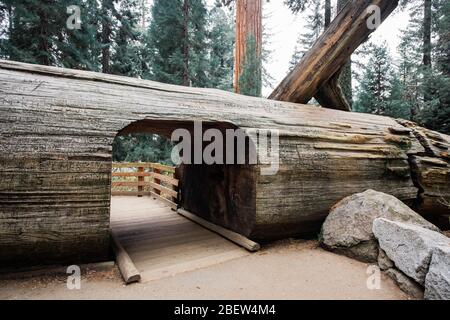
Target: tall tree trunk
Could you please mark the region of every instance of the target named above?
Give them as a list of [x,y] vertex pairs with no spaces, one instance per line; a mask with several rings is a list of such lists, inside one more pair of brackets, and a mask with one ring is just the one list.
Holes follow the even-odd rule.
[[236,46],[235,59],[234,82],[234,90],[236,93],[240,93],[239,81],[242,74],[245,61],[247,55],[252,54],[247,52],[247,40],[251,37],[255,38],[254,54],[259,58],[261,57],[262,49],[262,0],[237,0],[236,7]]
[[49,39],[49,22],[47,12],[44,11],[46,10],[39,10],[40,23],[39,27],[40,29],[40,35],[39,33],[40,38],[38,47],[39,53],[37,59],[40,65],[50,65],[50,47],[48,39]]
[[14,26],[13,25],[13,12],[12,7],[9,3],[7,6],[8,16],[8,27],[9,39],[11,39],[13,31]]
[[189,0],[184,0],[183,9],[183,42],[184,40],[183,47],[183,85],[186,86],[190,86],[189,67],[189,12],[190,11],[189,4]]
[[432,60],[431,59],[431,39],[432,17],[432,0],[425,0],[424,3],[424,21],[423,25],[424,29],[423,36],[423,65],[427,67],[431,67]]
[[101,36],[102,48],[102,56],[101,60],[102,64],[102,72],[109,74],[110,72],[110,54],[111,38],[110,40],[112,29],[111,23],[112,13],[108,12],[111,8],[110,0],[102,0],[102,32]]
[[432,95],[430,92],[430,81],[426,80],[429,79],[432,65],[431,48],[432,9],[432,0],[424,0],[424,11],[423,34],[423,61],[425,82],[424,95],[424,101],[427,102],[432,100]]
[[325,30],[330,25],[331,21],[331,0],[325,0],[325,9],[324,20],[324,24]]

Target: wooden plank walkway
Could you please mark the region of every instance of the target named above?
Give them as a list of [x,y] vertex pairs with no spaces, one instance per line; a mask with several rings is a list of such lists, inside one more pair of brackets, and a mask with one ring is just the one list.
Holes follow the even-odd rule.
[[154,280],[209,266],[248,255],[247,251],[216,234],[196,224],[174,212],[163,202],[147,197],[112,197],[111,208],[111,226],[123,246],[128,253],[141,274],[143,282]]

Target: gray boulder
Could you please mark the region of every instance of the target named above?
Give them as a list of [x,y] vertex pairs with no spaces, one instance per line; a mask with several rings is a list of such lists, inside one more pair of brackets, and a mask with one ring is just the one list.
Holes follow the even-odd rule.
[[385,271],[385,274],[394,280],[394,281],[401,290],[406,293],[412,297],[416,299],[424,299],[424,291],[422,287],[413,280],[405,275],[400,271],[394,268],[392,268]]
[[381,270],[385,271],[389,269],[394,268],[395,266],[394,262],[388,257],[384,251],[380,247],[378,257],[378,265]]
[[424,285],[426,276],[434,249],[439,246],[450,246],[450,239],[440,233],[414,225],[400,222],[392,221],[382,218],[377,218],[373,223],[373,232],[379,243],[380,248],[384,250],[389,258],[395,263],[396,267],[423,286]]
[[428,273],[427,273],[425,281],[425,299],[432,300],[450,300],[450,246],[446,247],[438,247],[434,249]]
[[394,221],[405,222],[421,226],[431,230],[440,231],[437,227],[427,221],[402,202],[393,196],[372,190],[367,191],[347,197],[335,205],[331,210],[322,228],[319,240],[324,247],[330,250],[338,252],[365,262],[377,262],[378,254],[378,245],[372,231],[372,225],[374,220],[378,218],[385,218]]

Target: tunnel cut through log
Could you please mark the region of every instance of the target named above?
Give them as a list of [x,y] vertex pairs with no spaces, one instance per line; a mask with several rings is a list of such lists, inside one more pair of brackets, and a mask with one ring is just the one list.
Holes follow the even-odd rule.
[[212,89],[197,89],[117,76],[4,61],[0,63],[0,266],[93,261],[102,260],[108,256],[112,144],[116,134],[145,130],[169,136],[174,128],[200,121],[220,129],[239,128],[249,134],[256,130],[277,130],[279,138],[279,169],[274,175],[261,175],[262,165],[190,165],[180,168],[182,200],[181,205],[188,211],[257,241],[266,241],[317,232],[332,206],[346,196],[371,189],[390,194],[412,205],[427,217],[448,223],[449,209],[442,204],[442,199],[450,199],[450,137],[386,117],[340,111],[244,96]]

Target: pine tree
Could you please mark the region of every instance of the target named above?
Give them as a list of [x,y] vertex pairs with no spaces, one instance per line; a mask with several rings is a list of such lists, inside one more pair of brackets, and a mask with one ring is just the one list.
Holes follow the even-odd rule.
[[440,0],[404,0],[401,4],[410,11],[411,19],[407,29],[404,33],[399,50],[401,57],[401,70],[404,87],[404,99],[411,105],[411,119],[429,128],[448,133],[450,129],[449,120],[450,111],[449,104],[449,83],[448,69],[449,63],[445,61],[448,56],[448,40],[449,26],[448,22],[449,8],[448,1]]
[[431,129],[446,133],[450,133],[450,46],[450,3],[447,1],[438,1],[434,3],[435,15],[435,36],[437,40],[433,47],[433,51],[435,59],[435,63],[430,75],[427,78],[426,89],[429,96],[425,101],[425,105],[420,114],[421,123]]
[[392,60],[389,54],[387,44],[384,43],[380,45],[371,45],[368,50],[369,60],[366,66],[363,77],[361,81],[354,107],[355,111],[395,117],[409,118],[409,105],[403,99],[402,95],[403,89],[401,81],[397,72],[393,67]]
[[[31,0],[18,1],[4,0],[3,2],[9,21],[6,34],[1,43],[0,50],[0,55],[9,59],[24,62],[89,70],[98,70],[98,58],[99,47],[97,41],[97,15],[96,0],[47,0],[43,1]],[[70,30],[66,24],[68,16],[67,7],[75,4],[82,9],[82,20],[81,29]]]
[[67,1],[72,5],[76,5],[80,7],[81,11],[81,22],[80,29],[75,29],[71,30],[65,27],[61,29],[58,39],[57,45],[59,52],[58,65],[67,68],[95,71],[101,71],[99,58],[101,51],[101,45],[98,39],[98,27],[100,24],[98,4],[96,0],[77,0],[75,1]]
[[207,21],[208,13],[204,0],[184,0],[190,2],[189,23],[188,45],[190,52],[190,58],[188,62],[190,67],[189,78],[191,85],[197,87],[209,87],[210,83],[207,75],[209,64],[207,59],[208,49],[207,43],[208,39]]
[[152,134],[131,134],[133,135],[117,136],[113,143],[113,161],[120,162],[145,162],[160,163],[169,165],[173,165],[171,158],[172,143],[167,139],[158,135]]
[[[310,0],[311,7],[310,8],[309,13],[306,18],[308,22],[306,26],[306,31],[299,36],[293,55],[289,63],[289,69],[292,70],[298,63],[307,51],[312,47],[314,43],[319,37],[323,31],[324,27],[324,19],[321,13],[321,4],[322,0]],[[296,4],[300,6],[299,2]]]
[[[207,11],[203,0],[189,0],[186,13],[186,4],[185,0],[155,0],[151,12],[151,23],[147,39],[148,41],[148,53],[151,60],[149,65],[150,69],[145,76],[150,79],[162,82],[176,84],[188,84],[193,86],[202,87],[209,85],[206,75],[208,64],[206,60],[207,49],[206,42],[206,37],[207,33],[206,26],[206,21]],[[186,22],[187,24],[187,34],[186,31]]]
[[231,91],[233,88],[233,60],[234,32],[233,21],[231,17],[221,8],[215,5],[209,13],[210,31],[208,36],[209,40],[209,81],[211,87]]
[[[26,0],[18,2],[11,0],[4,0],[4,4],[9,8],[12,15],[8,42],[5,44],[4,53],[9,59],[18,61],[48,65],[56,65],[57,59],[57,52],[55,52],[55,43],[57,35],[63,25],[59,18],[62,9],[61,3],[51,0],[40,1],[34,0]],[[57,11],[59,15],[55,15]]]
[[140,77],[142,73],[141,58],[141,48],[140,43],[142,40],[138,25],[141,20],[141,10],[138,0],[122,0],[117,10],[116,17],[118,24],[117,29],[112,40],[112,44],[113,52],[111,56],[111,63],[110,70],[112,74],[122,75],[134,77]]
[[399,63],[399,75],[403,91],[403,99],[410,107],[410,120],[415,121],[422,103],[421,94],[422,77],[421,74],[422,70],[421,63],[421,53],[416,44],[420,42],[420,37],[417,28],[421,26],[418,25],[416,19],[410,23],[408,28],[402,32],[401,40],[398,48],[397,49],[400,58]]

